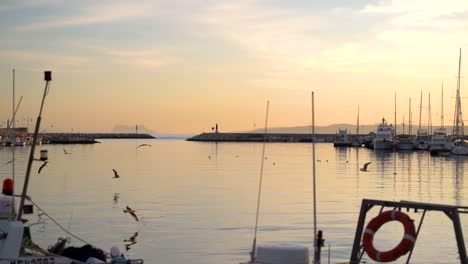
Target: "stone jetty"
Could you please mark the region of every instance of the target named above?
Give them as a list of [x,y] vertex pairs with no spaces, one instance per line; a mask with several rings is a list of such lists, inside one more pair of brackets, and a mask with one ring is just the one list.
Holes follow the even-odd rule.
[[42,139],[42,143],[47,144],[89,144],[100,143],[95,139],[154,139],[156,138],[148,134],[124,133],[41,133],[40,136]]
[[[265,138],[264,134],[258,133],[218,133],[203,133],[187,139],[189,141],[220,142],[263,142]],[[309,134],[288,134],[272,133],[266,135],[266,142],[312,142],[312,136]],[[317,134],[314,138],[314,142],[332,142],[336,134]]]

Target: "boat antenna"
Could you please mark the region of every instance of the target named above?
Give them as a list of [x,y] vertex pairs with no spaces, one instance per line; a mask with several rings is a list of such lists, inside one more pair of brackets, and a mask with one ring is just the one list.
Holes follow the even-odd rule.
[[412,131],[412,118],[411,103],[411,96],[409,99],[409,122],[408,120],[409,124],[408,123],[409,128],[408,128],[409,130],[409,134],[411,137]]
[[258,194],[257,204],[256,215],[256,219],[254,233],[254,237],[253,242],[252,249],[250,253],[250,262],[255,262],[256,250],[256,244],[258,224],[261,195],[262,184],[263,172],[265,156],[265,149],[267,138],[267,127],[268,123],[269,105],[269,101],[267,101],[266,112],[265,124],[264,131],[264,137],[262,151],[262,155],[260,173],[259,185]]
[[42,100],[38,116],[36,121],[35,132],[34,130],[33,141],[31,147],[27,168],[22,192],[21,197],[19,209],[17,218],[18,222],[21,218],[23,211],[24,204],[27,192],[28,185],[30,177],[31,167],[32,169],[32,163],[34,159],[34,153],[39,131],[41,120],[41,116],[45,100],[50,88],[49,84],[52,79],[52,71],[44,71],[44,79],[46,82],[45,86]]

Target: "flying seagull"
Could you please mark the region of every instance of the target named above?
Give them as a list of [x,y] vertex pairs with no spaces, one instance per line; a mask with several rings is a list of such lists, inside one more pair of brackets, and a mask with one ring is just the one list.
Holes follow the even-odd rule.
[[132,209],[128,206],[125,207],[127,208],[122,211],[125,213],[129,213],[136,221],[140,221],[139,220],[135,213],[136,211]]
[[70,153],[65,149],[63,149],[65,155],[66,154],[72,154]]
[[153,145],[147,144],[141,144],[139,145],[135,148],[139,148],[142,147],[147,146],[151,147]]
[[116,170],[114,169],[112,169],[114,173],[114,177],[112,178],[120,178],[120,176]]
[[40,167],[38,170],[38,174],[40,174],[40,173],[45,166],[47,165],[48,161],[45,161]]
[[367,169],[369,165],[370,164],[373,162],[368,162],[364,164],[363,168],[360,168],[361,171],[367,171]]

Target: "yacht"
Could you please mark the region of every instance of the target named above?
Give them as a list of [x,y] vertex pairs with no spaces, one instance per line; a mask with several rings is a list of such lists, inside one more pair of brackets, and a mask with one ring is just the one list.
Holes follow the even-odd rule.
[[413,150],[415,146],[414,145],[414,137],[408,134],[401,134],[396,137],[395,138],[395,149],[400,150]]
[[450,152],[452,148],[452,144],[447,136],[446,129],[442,127],[435,130],[431,141],[429,151],[430,149],[430,154],[433,156],[444,156],[450,154]]
[[389,150],[393,149],[394,145],[394,129],[392,125],[388,125],[385,119],[386,118],[382,118],[382,122],[378,127],[376,133],[376,135],[373,141],[373,148],[376,150]]
[[350,136],[348,134],[348,130],[346,129],[339,129],[339,130],[335,137],[334,142],[334,147],[350,147],[352,143]]
[[426,129],[421,129],[423,128],[419,129],[418,130],[415,142],[416,149],[421,150],[427,150],[429,149],[431,140]]

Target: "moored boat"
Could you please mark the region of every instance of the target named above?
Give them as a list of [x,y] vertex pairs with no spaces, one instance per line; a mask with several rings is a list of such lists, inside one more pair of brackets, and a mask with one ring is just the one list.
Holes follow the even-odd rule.
[[385,119],[386,118],[382,118],[382,122],[378,127],[376,133],[376,135],[373,141],[373,146],[374,150],[389,150],[393,149],[394,145],[394,129],[392,125],[388,125]]
[[352,143],[350,136],[348,134],[348,130],[346,129],[339,129],[339,130],[334,139],[334,141],[333,143],[334,147],[350,147]]

